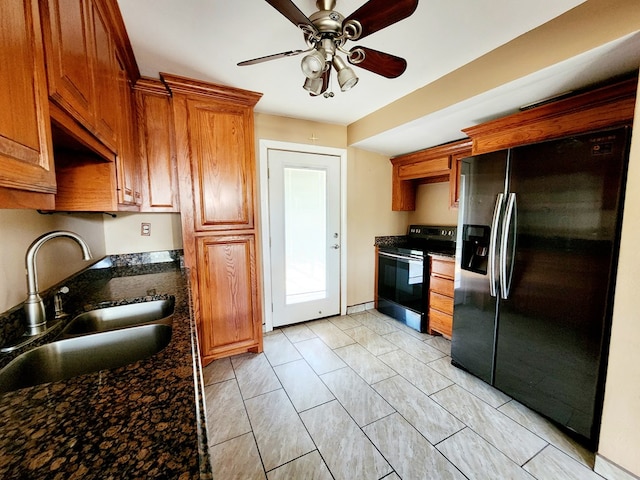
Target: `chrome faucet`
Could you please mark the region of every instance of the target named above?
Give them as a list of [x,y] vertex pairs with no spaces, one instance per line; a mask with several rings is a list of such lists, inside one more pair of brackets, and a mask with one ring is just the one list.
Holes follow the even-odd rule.
[[92,257],[89,247],[85,241],[77,234],[69,231],[52,231],[41,236],[34,241],[27,250],[25,259],[28,291],[28,296],[24,304],[24,309],[26,317],[27,329],[26,335],[30,336],[37,335],[45,331],[46,327],[46,316],[43,301],[39,294],[37,279],[36,264],[36,256],[41,246],[48,241],[54,238],[63,237],[67,237],[77,242],[82,250],[84,260],[90,260]]

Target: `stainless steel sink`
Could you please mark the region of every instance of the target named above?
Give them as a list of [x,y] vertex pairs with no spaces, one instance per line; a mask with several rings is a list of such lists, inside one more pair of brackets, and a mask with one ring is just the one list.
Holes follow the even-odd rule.
[[89,335],[80,336],[57,341],[36,348],[18,356],[0,371],[0,393],[45,383],[68,379],[72,377],[105,369],[117,368],[149,357],[161,351],[169,344],[172,334],[172,326],[164,324],[149,324]]
[[175,305],[175,296],[168,299],[123,305],[98,309],[83,313],[74,318],[63,330],[60,338],[64,338],[91,333],[102,332],[153,322],[171,324]]

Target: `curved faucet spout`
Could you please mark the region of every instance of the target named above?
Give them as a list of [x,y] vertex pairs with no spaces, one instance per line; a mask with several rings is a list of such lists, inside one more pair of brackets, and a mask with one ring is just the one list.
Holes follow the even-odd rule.
[[36,266],[36,256],[42,245],[53,238],[66,237],[72,239],[79,245],[82,250],[84,260],[88,260],[92,258],[89,246],[82,237],[73,232],[60,230],[47,233],[39,237],[31,244],[27,250],[25,259],[28,291],[28,297],[24,304],[27,324],[27,335],[35,335],[45,330],[46,324],[46,318],[44,306],[42,299],[39,294]]

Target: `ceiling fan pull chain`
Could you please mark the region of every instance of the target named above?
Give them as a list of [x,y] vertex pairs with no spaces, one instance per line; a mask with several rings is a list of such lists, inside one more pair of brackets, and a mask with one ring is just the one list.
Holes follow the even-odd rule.
[[332,90],[332,85],[333,81],[331,76],[329,76],[329,86],[327,90],[327,91],[324,92],[323,97],[326,98],[330,98],[334,97],[334,94]]

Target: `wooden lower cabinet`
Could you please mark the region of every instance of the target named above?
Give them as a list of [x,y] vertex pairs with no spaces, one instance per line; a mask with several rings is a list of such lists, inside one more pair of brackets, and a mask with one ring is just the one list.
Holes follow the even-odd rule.
[[455,262],[453,258],[431,255],[430,260],[429,305],[429,321],[428,334],[440,334],[450,338],[452,333],[454,294],[454,282]]
[[257,352],[261,351],[261,333],[262,325],[252,320],[261,309],[258,291],[258,280],[255,267],[256,261],[255,237],[251,235],[240,235],[236,236],[206,236],[197,238],[197,265],[199,306],[201,318],[207,320],[200,327],[201,354],[205,363],[216,358],[248,351]]

